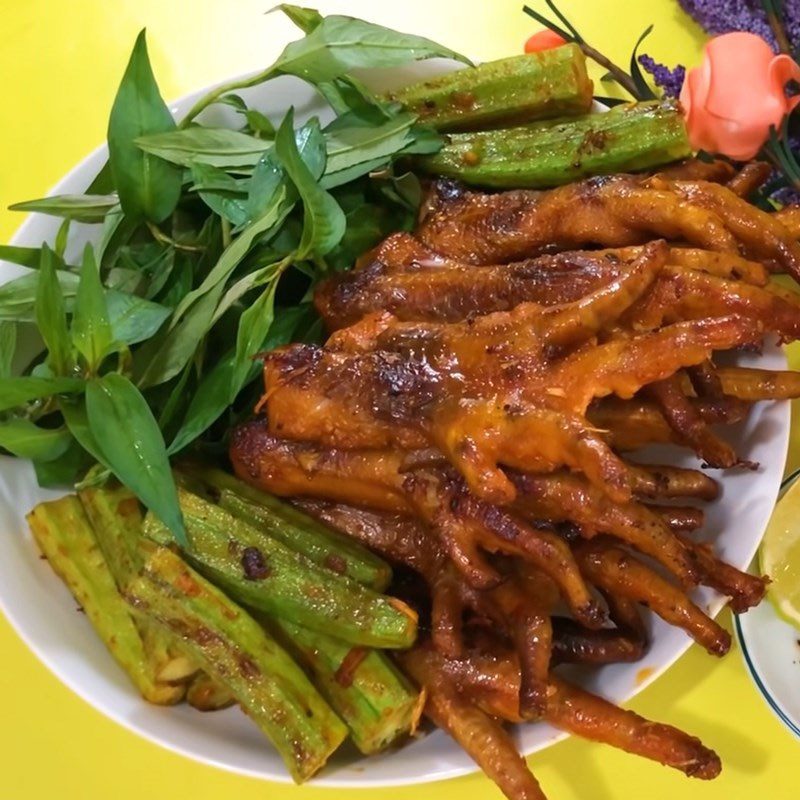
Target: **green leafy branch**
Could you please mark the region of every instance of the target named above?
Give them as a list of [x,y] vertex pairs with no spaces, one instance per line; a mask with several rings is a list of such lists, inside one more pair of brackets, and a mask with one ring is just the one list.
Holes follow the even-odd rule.
[[[33,461],[40,483],[97,482],[114,473],[186,544],[168,458],[189,448],[220,448],[229,424],[251,409],[258,398],[256,353],[294,339],[312,340],[321,330],[308,298],[313,283],[330,270],[351,266],[354,258],[389,232],[412,224],[420,191],[413,176],[396,176],[393,164],[407,152],[434,152],[442,143],[437,134],[417,124],[415,116],[373,95],[348,73],[358,67],[383,67],[431,57],[466,58],[425,38],[393,32],[359,20],[284,5],[279,8],[306,32],[305,37],[288,45],[275,64],[250,79],[232,83],[206,94],[177,126],[161,96],[150,65],[144,32],[137,38],[108,120],[109,161],[83,195],[44,198],[15,205],[16,210],[47,214],[64,219],[53,247],[0,247],[0,257],[26,267],[27,273],[0,288],[0,448]],[[277,125],[234,92],[281,75],[295,75],[315,87],[337,115],[325,128],[314,118],[296,128],[292,110]],[[71,222],[100,225],[98,243],[75,260],[67,244]],[[242,123],[238,130],[199,125],[197,114],[215,102],[229,106]],[[18,326],[32,322],[37,327],[45,348],[19,370]]]

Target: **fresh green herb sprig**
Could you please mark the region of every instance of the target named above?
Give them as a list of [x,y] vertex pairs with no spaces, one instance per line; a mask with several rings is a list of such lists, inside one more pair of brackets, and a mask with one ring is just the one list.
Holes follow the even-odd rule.
[[[404,155],[437,152],[442,139],[398,106],[379,100],[349,73],[355,68],[386,67],[433,57],[466,58],[425,38],[396,32],[359,20],[282,4],[280,8],[306,35],[288,45],[273,65],[255,76],[217,88],[200,99],[181,122],[176,124],[162,98],[150,65],[144,31],[137,39],[111,111],[108,130],[109,161],[83,195],[46,198],[12,206],[18,210],[49,214],[65,219],[53,248],[0,246],[0,258],[28,267],[28,273],[0,287],[0,447],[15,455],[32,459],[42,485],[101,481],[112,472],[155,512],[184,546],[186,539],[168,458],[189,448],[219,451],[229,425],[251,410],[259,394],[254,354],[294,339],[311,341],[320,335],[320,324],[310,302],[310,291],[321,275],[351,266],[356,257],[391,231],[412,226],[420,194],[415,178],[394,166]],[[324,128],[315,117],[296,128],[292,109],[277,125],[235,93],[282,75],[294,75],[315,87],[336,115]],[[102,225],[96,246],[87,248],[79,265],[65,261],[70,222]],[[34,322],[45,346],[21,371],[12,367],[23,355],[16,339],[20,325]],[[201,112],[215,103],[227,104],[242,117],[239,129],[206,127],[199,119]]]

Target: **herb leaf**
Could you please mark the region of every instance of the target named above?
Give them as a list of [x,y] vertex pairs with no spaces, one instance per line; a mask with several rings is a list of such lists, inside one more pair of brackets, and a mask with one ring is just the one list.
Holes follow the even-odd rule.
[[[7,245],[0,245],[0,259],[15,264],[27,267],[31,269],[38,269],[40,265],[41,259],[42,248],[26,247]],[[62,270],[64,266],[63,260],[56,254],[57,267]]]
[[107,291],[105,297],[109,321],[113,340],[130,345],[145,341],[153,336],[170,315],[171,310],[164,306],[127,293],[116,291]]
[[244,113],[247,125],[256,137],[264,139],[274,139],[276,129],[270,120],[260,111],[253,109],[245,109]]
[[58,279],[53,251],[45,244],[42,249],[42,256],[34,310],[37,326],[48,351],[48,364],[55,375],[68,375],[73,365],[72,348],[67,322],[64,296]]
[[68,448],[72,440],[70,433],[66,428],[49,429],[40,427],[26,419],[11,419],[0,422],[0,446],[18,457],[42,461],[50,461],[60,457]]
[[316,9],[309,8],[288,4],[280,4],[271,10],[280,10],[298,27],[305,33],[308,34],[321,24],[324,18]]
[[40,487],[63,487],[69,485],[74,485],[82,473],[90,464],[87,454],[77,441],[73,438],[64,452],[58,458],[51,460],[32,459],[37,481]]
[[236,354],[233,349],[222,357],[213,370],[206,375],[194,393],[181,428],[171,444],[168,453],[173,454],[179,452],[204,432],[223,414],[240,390],[258,375],[259,364],[249,359],[260,350],[270,349],[290,341],[297,326],[307,311],[307,306],[299,305],[279,310],[264,339],[247,352],[248,372],[241,378],[239,386],[234,388],[233,379]]
[[[311,255],[324,255],[336,246],[344,234],[346,226],[346,219],[344,213],[331,195],[319,185],[318,181],[301,156],[295,141],[293,126],[294,117],[293,110],[289,110],[276,134],[275,151],[302,199],[305,212],[303,232],[297,258],[301,260]],[[324,140],[317,124],[311,130],[309,137],[309,148],[313,151],[324,152]]]
[[85,249],[79,284],[76,296],[71,329],[72,343],[84,359],[89,369],[93,372],[98,369],[103,359],[109,352],[113,339],[104,292],[100,279],[99,272],[93,249],[88,244]]
[[356,69],[397,66],[412,61],[436,57],[449,58],[471,65],[470,59],[423,37],[402,33],[351,17],[332,15],[324,18],[302,39],[288,44],[272,69],[279,73],[295,75],[314,84],[332,81]]
[[188,166],[198,162],[218,167],[250,167],[257,163],[265,151],[271,147],[270,141],[252,136],[238,131],[222,128],[197,127],[175,130],[136,138],[136,144],[141,150],[177,165]]
[[192,190],[197,192],[203,201],[219,216],[227,220],[237,228],[246,223],[248,216],[246,205],[246,188],[238,181],[219,168],[200,162],[193,162],[190,167],[193,183]]
[[138,387],[145,388],[161,384],[169,380],[180,372],[193,356],[210,326],[224,284],[220,283],[199,299],[177,325],[150,339],[137,351],[134,363],[134,374]]
[[175,123],[159,92],[149,61],[144,29],[137,38],[131,57],[116,96],[111,112],[108,129],[108,140],[110,167],[119,196],[119,201],[126,215],[135,220],[146,219],[156,223],[161,222],[172,213],[180,197],[182,178],[181,171],[173,165],[142,151],[136,144],[136,139],[146,135],[175,130]]
[[249,251],[257,239],[281,224],[291,209],[291,205],[285,202],[287,194],[285,188],[281,187],[263,216],[253,222],[240,233],[224,251],[217,262],[200,285],[188,293],[178,305],[173,315],[171,325],[173,328],[194,303],[217,287],[223,284]]
[[[340,171],[347,170],[347,182],[367,173],[382,163],[387,163],[393,155],[415,142],[411,130],[417,118],[412,114],[403,112],[380,122],[352,111],[339,117],[325,129],[327,148],[326,178]],[[361,171],[352,169],[359,165],[364,165]]]
[[117,196],[113,194],[107,195],[65,195],[49,197],[16,203],[8,207],[10,211],[37,212],[85,223],[98,223],[103,222],[106,213],[119,203]]
[[285,191],[287,178],[285,171],[279,162],[275,151],[271,148],[256,166],[249,184],[249,189],[245,205],[246,223],[252,222],[264,215],[275,201],[277,192],[281,190]]
[[75,394],[83,392],[85,387],[85,382],[78,378],[56,377],[51,378],[31,376],[0,378],[0,412],[23,405],[30,401],[50,397],[57,394]]
[[274,318],[274,302],[278,282],[276,278],[249,307],[242,313],[237,333],[236,350],[232,381],[235,391],[231,399],[237,394],[253,367],[252,356],[259,351],[272,325]]
[[[40,277],[38,271],[21,276],[0,286],[0,319],[27,322],[34,321],[34,307]],[[79,276],[73,273],[59,270],[57,276],[64,298],[74,298],[79,282]]]
[[92,432],[89,427],[85,396],[60,400],[59,409],[70,432],[79,445],[97,462],[108,468],[108,465]]
[[215,422],[230,404],[233,373],[234,353],[230,352],[220,360],[204,378],[193,395],[185,416],[184,422],[168,448],[168,454],[174,455],[183,449]]
[[188,543],[174,482],[162,435],[146,401],[137,388],[125,377],[117,373],[110,373],[87,383],[86,408],[89,428],[105,461],[120,481],[130,488],[170,529],[178,542],[186,548]]
[[0,379],[7,378],[11,376],[13,361],[16,350],[17,334],[17,326],[15,322],[7,321],[0,321]]

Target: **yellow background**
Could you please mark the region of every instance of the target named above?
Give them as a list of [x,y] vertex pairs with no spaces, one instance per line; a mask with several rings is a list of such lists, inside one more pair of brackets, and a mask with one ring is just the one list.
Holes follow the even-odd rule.
[[[169,98],[271,62],[294,29],[276,15],[264,16],[270,0],[0,0],[0,205],[43,195],[65,172],[104,139],[107,113],[137,31],[146,25],[152,61],[164,95]],[[271,785],[198,764],[146,742],[103,717],[66,689],[34,657],[0,616],[0,800],[68,800],[133,799],[252,800],[342,800],[367,793]],[[790,798],[790,785],[797,787],[799,745],[771,714],[750,681],[737,651],[718,662],[694,647],[670,672],[631,703],[636,711],[691,731],[719,751],[725,766],[721,777],[712,783],[694,782],[675,772],[605,747],[571,739],[529,759],[551,800],[672,799]],[[348,13],[433,38],[482,60],[518,53],[527,35],[538,27],[520,13],[521,0],[334,0],[317,3],[322,11]],[[640,32],[652,21],[656,26],[645,50],[668,62],[696,63],[702,41],[700,31],[681,13],[675,0],[560,0],[559,5],[591,42],[624,65]],[[375,791],[384,800],[429,800],[493,798],[500,795],[481,774],[442,783]],[[0,241],[7,241],[21,219],[6,210],[0,211]],[[792,462],[800,461],[800,446],[794,446]]]

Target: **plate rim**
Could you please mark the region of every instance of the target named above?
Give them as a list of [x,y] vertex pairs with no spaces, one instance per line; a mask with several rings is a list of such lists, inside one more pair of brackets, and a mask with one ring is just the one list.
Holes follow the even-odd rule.
[[[783,725],[800,740],[800,724],[795,722],[774,693],[768,687],[768,682],[762,675],[756,664],[752,654],[754,648],[748,645],[747,636],[739,615],[733,614],[734,626],[742,657],[748,674],[767,706]],[[785,492],[792,484],[800,478],[800,468],[797,468],[781,482],[780,493]],[[762,602],[771,602],[766,599]]]
[[[0,592],[0,609],[15,633],[48,671],[92,708],[132,733],[148,742],[196,762],[255,779],[282,784],[294,784],[288,773],[274,772],[269,774],[195,752],[170,739],[158,737],[134,720],[128,718],[113,704],[100,700],[65,672],[36,645]],[[367,772],[349,778],[345,769],[330,775],[322,774],[312,779],[307,785],[322,788],[369,788],[418,785],[446,780],[480,771],[480,766],[471,761],[462,765],[446,766],[418,774],[393,778],[369,778]],[[621,703],[627,703],[666,673],[686,652],[694,642],[687,635],[672,656],[626,694]],[[258,74],[256,70],[231,76],[187,93],[166,103],[174,117],[181,111],[177,106],[188,107],[204,94],[228,83]],[[74,179],[91,161],[107,158],[107,145],[102,143],[90,151],[49,189],[46,196],[56,193],[63,184]],[[790,403],[784,401],[779,408],[782,413],[780,435],[781,441],[773,440],[773,445],[780,445],[778,454],[785,465],[790,441],[791,419]],[[546,740],[529,748],[521,747],[520,752],[526,757],[545,749],[571,736],[568,732],[554,730],[553,735]],[[14,245],[24,238],[34,215],[29,213],[8,241]],[[725,604],[724,598],[716,597],[708,609],[709,616],[716,617]],[[751,558],[755,553],[766,530],[766,521],[764,527],[752,546]],[[785,363],[785,352],[781,349],[781,357]]]

